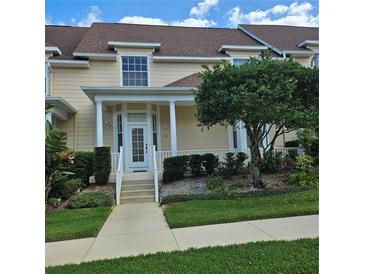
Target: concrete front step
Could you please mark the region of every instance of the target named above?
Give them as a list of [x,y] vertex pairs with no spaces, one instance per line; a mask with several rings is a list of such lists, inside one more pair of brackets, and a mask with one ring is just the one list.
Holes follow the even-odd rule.
[[121,198],[121,204],[136,203],[141,203],[154,202],[154,196],[142,196],[138,197],[125,197]]
[[154,194],[154,190],[130,190],[128,191],[122,191],[121,194],[121,199],[125,198],[126,197],[132,197],[149,196],[153,196]]
[[122,189],[124,186],[128,186],[145,185],[151,185],[153,186],[154,184],[152,180],[138,180],[134,181],[122,181]]
[[132,190],[136,191],[141,190],[154,190],[154,185],[152,184],[138,184],[136,185],[123,185],[122,187],[122,191],[127,191]]

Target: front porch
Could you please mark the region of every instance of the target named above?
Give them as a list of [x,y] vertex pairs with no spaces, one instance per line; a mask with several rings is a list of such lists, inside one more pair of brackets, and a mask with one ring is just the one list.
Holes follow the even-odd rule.
[[159,88],[92,88],[82,87],[84,91],[95,104],[96,126],[96,146],[110,146],[112,150],[112,174],[117,170],[120,148],[123,147],[123,163],[122,167],[124,174],[140,172],[154,172],[153,146],[156,148],[156,168],[161,173],[163,169],[162,165],[164,159],[171,156],[211,153],[218,155],[221,160],[227,152],[241,151],[245,152],[247,148],[246,134],[243,127],[232,128],[234,127],[215,126],[209,130],[198,127],[198,122],[194,116],[195,108],[192,88],[163,87]]

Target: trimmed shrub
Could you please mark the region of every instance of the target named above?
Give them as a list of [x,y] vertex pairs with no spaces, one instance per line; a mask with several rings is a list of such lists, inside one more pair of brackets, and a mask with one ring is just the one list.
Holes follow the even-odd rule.
[[225,187],[223,185],[223,179],[220,177],[211,177],[206,180],[206,184],[207,188],[211,190],[221,188]]
[[94,166],[95,182],[98,183],[107,183],[109,179],[109,175],[111,171],[111,151],[110,147],[96,147],[95,150],[95,162]]
[[92,192],[83,192],[71,198],[68,202],[66,207],[72,209],[83,208],[87,208],[105,206],[110,206],[113,204],[113,200],[110,194],[110,193],[103,191],[94,191]]
[[288,149],[288,154],[289,154],[288,156],[289,158],[294,159],[298,156],[298,153],[296,149]]
[[235,168],[237,172],[240,172],[245,166],[245,162],[248,158],[247,154],[246,154],[242,152],[238,152],[236,155],[235,162]]
[[261,171],[264,173],[275,173],[280,171],[283,169],[284,159],[281,152],[274,152],[272,151],[266,155],[265,159],[263,159],[261,166]]
[[77,191],[82,188],[83,184],[81,180],[79,179],[74,179],[76,178],[64,181],[61,181],[55,185],[55,187],[50,191],[49,196],[63,199],[65,200],[69,198]]
[[308,155],[302,155],[304,156],[300,156],[296,157],[296,168],[298,171],[302,171],[307,172],[312,170],[314,162],[312,157]]
[[218,167],[219,163],[219,158],[213,154],[211,153],[207,153],[202,155],[202,163],[204,167],[206,173],[209,175],[213,174],[216,168]]
[[68,162],[63,163],[63,170],[71,172],[75,174],[72,177],[81,179],[85,186],[89,184],[89,177],[93,175],[94,167],[94,161],[95,153],[93,152],[79,151],[75,153],[75,157],[72,165]]
[[293,140],[285,142],[285,147],[299,147],[300,145],[300,140]]
[[226,155],[224,159],[225,161],[221,163],[221,172],[224,178],[230,178],[236,174],[234,153],[228,152],[230,153],[226,153]]
[[47,202],[47,204],[56,208],[57,207],[60,205],[61,199],[57,198],[49,198]]
[[202,163],[202,159],[201,155],[197,154],[192,154],[194,155],[190,155],[189,158],[188,165],[192,175],[195,176],[201,176],[203,173]]
[[184,175],[187,170],[187,165],[189,157],[190,156],[177,156],[173,157],[165,158],[163,163],[164,167],[163,176],[163,182],[166,183],[172,182],[184,178]]
[[312,171],[295,171],[287,176],[286,180],[290,185],[303,186],[314,187],[318,187],[319,183],[319,177],[318,172],[314,169],[310,170]]

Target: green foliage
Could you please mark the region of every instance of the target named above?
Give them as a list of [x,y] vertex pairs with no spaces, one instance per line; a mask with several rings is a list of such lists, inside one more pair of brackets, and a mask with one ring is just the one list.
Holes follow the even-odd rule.
[[185,174],[187,170],[187,166],[189,158],[189,156],[178,156],[166,158],[164,160],[163,167],[164,165],[163,178],[163,182],[166,183],[172,182],[178,180],[183,179]]
[[239,172],[244,169],[245,165],[245,162],[248,158],[247,154],[246,154],[242,152],[238,152],[236,155],[235,162],[235,169],[238,173]]
[[292,159],[295,159],[298,155],[298,153],[296,149],[288,149],[288,157]]
[[47,204],[54,207],[58,207],[60,205],[61,201],[61,199],[57,198],[49,198],[47,202]]
[[312,157],[308,155],[302,155],[304,156],[300,156],[296,157],[296,168],[297,170],[307,172],[314,168],[313,167],[314,162]]
[[109,179],[109,175],[111,171],[111,156],[110,151],[111,153],[110,147],[96,147],[95,150],[95,164],[94,168],[95,180],[96,183],[107,183]]
[[79,152],[75,152],[75,158],[73,164],[71,164],[67,161],[65,161],[62,165],[64,170],[66,170],[74,173],[74,178],[78,178],[81,179],[84,185],[88,185],[89,183],[89,177],[93,175],[94,169],[94,160],[95,154],[94,152],[78,151]]
[[[66,133],[55,128],[52,125],[49,121],[46,121],[45,128],[46,133],[45,144],[45,200],[47,203],[49,193],[56,184],[58,180],[56,178],[65,174],[70,174],[70,172],[65,172],[61,170],[61,166],[62,162],[67,161],[72,163],[74,156],[73,151],[66,147],[67,137]],[[47,111],[50,106],[48,106]]]
[[300,141],[298,140],[293,140],[289,141],[286,141],[285,143],[285,147],[299,147],[300,143]]
[[306,128],[308,129],[299,130],[298,133],[297,133],[299,141],[304,148],[306,154],[310,155],[313,157],[318,157],[318,142],[319,140],[317,132],[315,130]]
[[260,154],[256,152],[265,137],[262,133],[266,124],[270,127],[274,125],[276,129],[272,138],[272,148],[275,144],[276,138],[284,133],[284,130],[294,130],[300,128],[312,128],[318,126],[318,115],[319,111],[318,104],[319,93],[318,76],[318,69],[304,67],[292,59],[282,60],[276,60],[265,57],[261,59],[253,57],[244,65],[238,67],[227,63],[222,65],[204,66],[204,71],[200,73],[201,82],[194,94],[196,106],[196,117],[201,125],[209,128],[217,124],[232,125],[239,121],[243,121],[250,140],[251,162],[251,173],[255,185],[261,185],[262,181],[260,174],[257,169],[260,162]]
[[319,176],[318,169],[314,167],[314,161],[312,157],[308,155],[303,155],[305,156],[300,156],[296,157],[296,169],[286,177],[286,181],[291,185],[302,186],[314,187],[318,187],[319,183]]
[[65,200],[69,198],[77,191],[82,188],[83,184],[81,180],[79,179],[71,179],[69,180],[60,180],[52,189],[49,194],[50,196],[58,198]]
[[222,177],[211,177],[206,180],[206,185],[208,189],[213,190],[220,189],[224,188],[223,181]]
[[195,176],[200,176],[202,175],[204,170],[203,169],[202,165],[203,161],[202,156],[198,154],[192,154],[194,155],[190,155],[189,158],[188,165],[192,175]]
[[310,170],[312,171],[295,171],[289,174],[286,178],[287,183],[291,185],[302,186],[314,187],[318,187],[319,185],[319,177],[318,172],[314,169]]
[[111,196],[108,192],[102,191],[95,191],[91,192],[83,192],[73,197],[69,200],[67,204],[67,208],[73,209],[82,208],[87,208],[105,206],[110,206],[113,204],[113,200]]
[[221,161],[221,169],[220,171],[223,177],[227,179],[233,177],[235,174],[236,176],[236,163],[234,155],[235,154],[230,152],[226,154],[222,163]]
[[270,174],[271,173],[276,173],[282,170],[283,169],[284,159],[281,152],[276,152],[272,151],[267,153],[266,157],[262,160],[261,169],[262,172]]
[[202,155],[202,163],[204,167],[205,172],[209,175],[213,174],[216,168],[218,167],[219,163],[219,158],[212,153],[206,153]]

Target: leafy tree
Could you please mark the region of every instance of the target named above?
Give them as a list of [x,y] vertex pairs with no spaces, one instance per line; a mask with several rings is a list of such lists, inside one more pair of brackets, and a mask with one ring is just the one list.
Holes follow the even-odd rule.
[[[310,128],[318,126],[318,69],[308,68],[302,66],[298,63],[291,59],[283,60],[276,60],[262,56],[262,58],[252,58],[244,65],[238,67],[228,63],[213,65],[213,67],[203,66],[204,70],[200,73],[201,83],[195,92],[196,116],[201,126],[208,128],[216,124],[225,125],[234,125],[238,121],[243,121],[250,143],[251,162],[249,168],[253,181],[254,187],[263,188],[265,187],[261,177],[260,166],[261,161],[260,146],[263,150],[263,156],[268,155],[273,151],[275,142],[280,135],[301,128]],[[263,141],[271,131],[270,143],[264,146]]]
[[[60,180],[64,180],[67,175],[70,175],[74,173],[59,170],[63,161],[67,159],[67,160],[72,162],[73,158],[73,153],[66,145],[67,137],[66,133],[55,128],[52,125],[49,121],[46,121],[45,128],[46,132],[45,145],[45,200],[47,203],[48,195],[51,190]],[[46,112],[48,112],[52,106],[47,104],[46,108]]]

